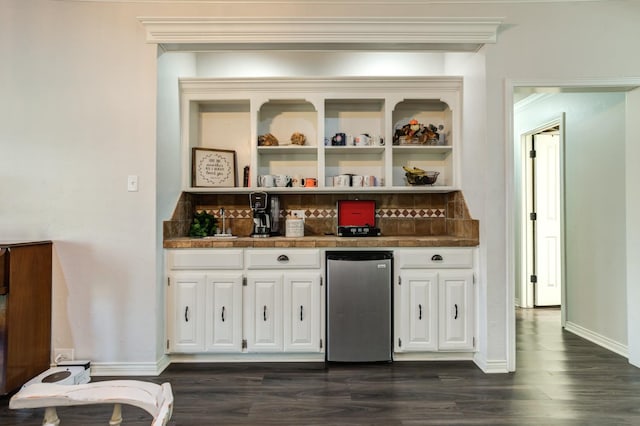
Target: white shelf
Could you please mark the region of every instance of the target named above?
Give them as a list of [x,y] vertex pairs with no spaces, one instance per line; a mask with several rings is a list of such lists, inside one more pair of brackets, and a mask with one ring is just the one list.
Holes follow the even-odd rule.
[[329,193],[383,193],[406,192],[431,193],[446,193],[458,190],[459,188],[449,186],[426,185],[422,186],[403,186],[389,187],[385,186],[371,187],[315,187],[311,188],[301,187],[292,188],[284,187],[246,187],[224,188],[209,188],[193,187],[185,189],[186,192],[197,194],[219,194],[223,193],[234,194],[248,194],[251,192],[263,192],[279,194],[285,194],[289,193],[296,194],[307,194],[314,193],[318,194]]
[[452,151],[452,147],[450,146],[419,145],[394,145],[393,148],[394,153],[405,153],[426,154],[441,155],[445,156],[450,154]]
[[[373,78],[342,78],[320,79],[315,78],[213,79],[180,79],[182,122],[182,186],[188,193],[246,193],[256,190],[287,193],[313,192],[444,192],[456,190],[460,185],[460,169],[462,77],[377,77]],[[193,147],[217,148],[237,151],[237,176],[240,183],[244,166],[250,166],[250,188],[191,188],[191,151]],[[442,127],[446,145],[392,145],[395,130],[407,124],[411,120],[417,120],[420,124]],[[257,188],[258,176],[267,174],[317,178],[318,188]],[[354,188],[324,186],[332,177],[341,174],[374,176],[387,186]],[[405,185],[404,166],[439,172],[438,185],[425,187]],[[360,134],[370,134],[376,140],[383,139],[387,145],[355,146],[334,146],[326,144],[336,132],[353,137]],[[307,140],[306,145],[255,146],[260,135],[270,133],[281,141],[289,139],[295,131],[304,134]]]
[[325,146],[324,150],[327,155],[340,154],[359,154],[363,153],[374,154],[381,154],[385,152],[385,146]]

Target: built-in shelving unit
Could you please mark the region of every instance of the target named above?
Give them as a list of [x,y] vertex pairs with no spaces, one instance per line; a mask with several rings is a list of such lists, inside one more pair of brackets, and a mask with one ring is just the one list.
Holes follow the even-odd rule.
[[[180,81],[182,116],[182,162],[183,190],[196,193],[248,192],[258,189],[270,192],[394,192],[398,191],[429,192],[446,192],[459,189],[459,163],[461,140],[461,119],[460,112],[462,81],[461,77],[426,77],[420,78],[252,79],[184,79]],[[193,187],[192,182],[191,150],[196,147],[236,151],[238,187]],[[411,121],[440,128],[441,138],[433,145],[416,143],[399,145],[393,143],[394,132]],[[258,176],[268,174],[317,179],[317,188],[280,187],[258,187]],[[415,167],[440,173],[433,186],[408,186],[403,166]],[[333,177],[342,174],[375,176],[376,187],[333,187]],[[334,145],[332,138],[337,134],[344,134],[348,144],[363,133],[371,137],[366,145]],[[272,134],[279,142],[277,146],[258,146],[258,137],[266,134]],[[301,133],[307,138],[304,145],[290,144],[293,133]],[[249,187],[242,187],[244,166],[250,169]]]

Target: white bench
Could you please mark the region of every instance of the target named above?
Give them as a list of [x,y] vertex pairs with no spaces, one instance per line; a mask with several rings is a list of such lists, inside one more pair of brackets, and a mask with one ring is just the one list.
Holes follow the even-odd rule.
[[173,406],[173,396],[171,387],[169,383],[157,384],[133,380],[113,380],[75,385],[66,385],[47,383],[38,383],[27,386],[22,389],[11,398],[9,405],[10,409],[45,408],[44,426],[56,426],[60,424],[60,420],[57,415],[56,407],[61,406],[89,405],[94,404],[114,404],[112,416],[109,422],[110,426],[118,426],[122,424],[121,404],[136,406],[146,411],[153,417],[152,426],[165,426],[171,417]]

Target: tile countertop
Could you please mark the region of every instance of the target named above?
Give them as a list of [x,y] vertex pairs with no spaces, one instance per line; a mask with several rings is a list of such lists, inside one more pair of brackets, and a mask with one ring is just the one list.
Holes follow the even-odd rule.
[[202,238],[188,238],[190,237],[165,239],[163,247],[168,249],[177,248],[227,248],[231,247],[268,248],[321,248],[344,247],[466,247],[474,247],[479,245],[479,241],[474,238],[450,236],[392,236],[370,237],[340,237],[332,236],[309,236],[294,238],[280,237],[258,238],[245,237],[231,238],[218,238],[214,237]]

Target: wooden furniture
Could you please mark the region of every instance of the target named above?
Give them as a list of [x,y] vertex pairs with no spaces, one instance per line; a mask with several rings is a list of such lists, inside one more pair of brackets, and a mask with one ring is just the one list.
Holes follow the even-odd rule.
[[50,367],[52,294],[52,244],[49,240],[40,242],[22,242],[0,243],[0,394],[7,394]]
[[112,416],[109,422],[110,426],[117,426],[122,424],[121,404],[133,405],[146,411],[153,416],[152,426],[165,426],[171,417],[173,406],[173,396],[171,387],[169,383],[158,384],[133,380],[113,380],[77,385],[64,385],[48,383],[39,383],[27,386],[21,390],[11,398],[9,405],[10,409],[39,408],[45,407],[45,416],[42,424],[46,426],[56,426],[60,424],[60,420],[57,415],[56,407],[97,404],[114,404]]

